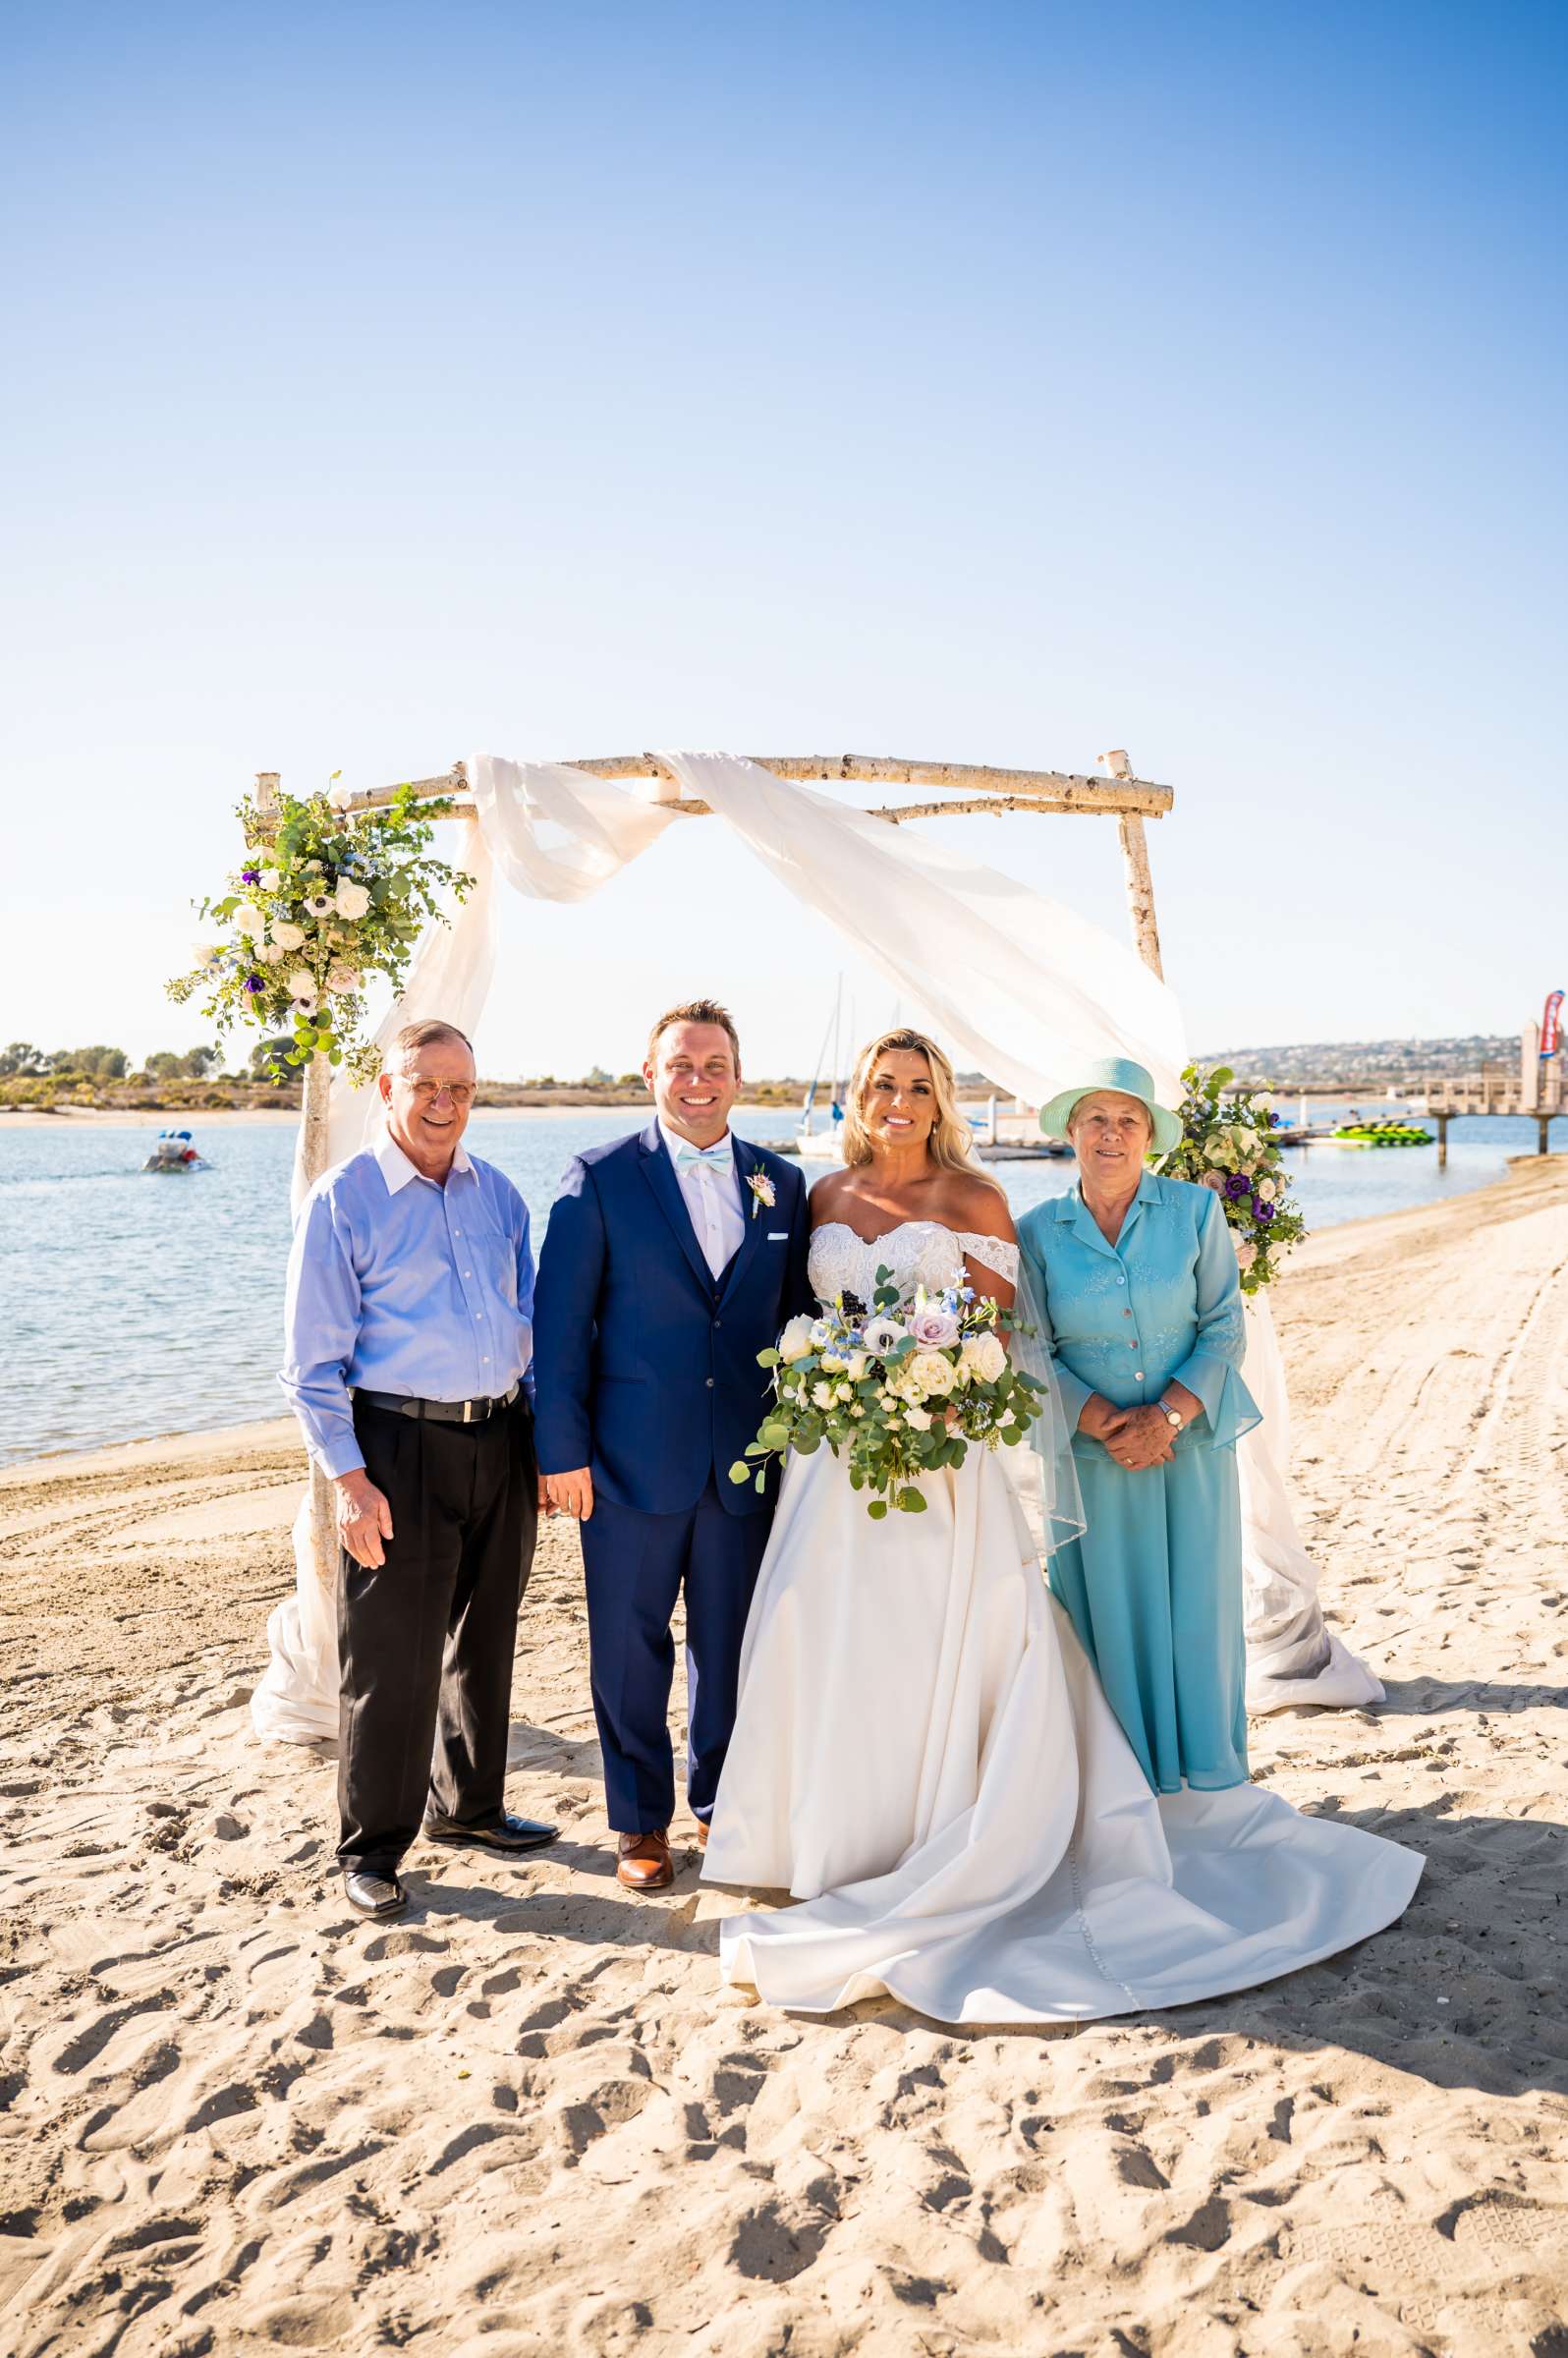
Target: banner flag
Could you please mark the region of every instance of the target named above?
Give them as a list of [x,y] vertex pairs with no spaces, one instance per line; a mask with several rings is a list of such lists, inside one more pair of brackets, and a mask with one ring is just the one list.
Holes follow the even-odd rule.
[[1559,1050],[1561,1028],[1561,1011],[1565,994],[1560,987],[1549,993],[1544,1005],[1540,1037],[1540,1052],[1542,1058],[1555,1055]]

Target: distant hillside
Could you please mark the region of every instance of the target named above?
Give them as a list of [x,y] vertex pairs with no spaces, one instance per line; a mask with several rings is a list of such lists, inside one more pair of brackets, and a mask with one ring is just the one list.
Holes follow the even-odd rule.
[[1446,1078],[1476,1073],[1487,1062],[1518,1063],[1519,1036],[1487,1036],[1253,1045],[1203,1051],[1198,1061],[1206,1067],[1229,1065],[1239,1081],[1255,1085],[1272,1082],[1295,1088],[1336,1089],[1412,1085],[1429,1076]]

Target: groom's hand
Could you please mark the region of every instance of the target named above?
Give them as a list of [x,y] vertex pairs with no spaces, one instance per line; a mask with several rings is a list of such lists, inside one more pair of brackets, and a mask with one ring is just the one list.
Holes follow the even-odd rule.
[[555,1507],[584,1522],[590,1518],[593,1510],[591,1471],[585,1467],[574,1471],[549,1475],[545,1478],[548,1498]]
[[394,1537],[390,1505],[384,1494],[377,1489],[362,1467],[335,1478],[338,1533],[343,1545],[356,1560],[367,1568],[378,1568],[385,1563],[384,1544]]

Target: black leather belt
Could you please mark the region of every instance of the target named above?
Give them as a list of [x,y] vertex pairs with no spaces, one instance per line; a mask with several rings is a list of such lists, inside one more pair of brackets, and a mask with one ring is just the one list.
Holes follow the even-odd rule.
[[517,1399],[520,1387],[515,1383],[507,1394],[498,1398],[483,1398],[459,1401],[437,1401],[381,1392],[364,1388],[355,1388],[354,1399],[379,1409],[419,1419],[465,1425],[481,1423],[508,1407]]

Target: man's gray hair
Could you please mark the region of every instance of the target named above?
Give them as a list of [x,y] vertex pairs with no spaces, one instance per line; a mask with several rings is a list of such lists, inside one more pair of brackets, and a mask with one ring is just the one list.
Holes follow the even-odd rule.
[[388,1067],[405,1062],[410,1055],[428,1044],[461,1044],[474,1053],[472,1040],[456,1025],[441,1019],[427,1019],[406,1025],[397,1032],[389,1045],[385,1060]]

